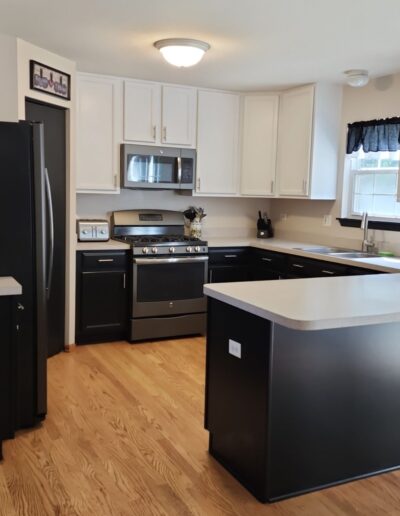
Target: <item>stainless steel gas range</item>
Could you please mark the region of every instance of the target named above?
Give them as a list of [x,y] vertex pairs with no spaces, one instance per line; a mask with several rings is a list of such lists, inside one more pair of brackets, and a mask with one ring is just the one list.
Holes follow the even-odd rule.
[[207,281],[208,263],[208,251],[207,242],[184,236],[183,214],[181,212],[161,210],[125,210],[112,213],[112,239],[130,244],[132,249],[131,288],[131,310],[130,341],[194,334],[204,334],[206,327],[206,299],[203,293],[203,284]]

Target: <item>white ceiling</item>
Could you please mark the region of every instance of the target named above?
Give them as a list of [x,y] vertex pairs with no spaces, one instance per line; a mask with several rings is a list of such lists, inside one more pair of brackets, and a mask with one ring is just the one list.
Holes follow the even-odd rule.
[[[400,71],[400,0],[64,0],[0,0],[0,32],[17,36],[76,61],[79,70],[134,77],[144,79],[240,90],[256,90],[271,89],[321,80],[343,81],[343,71],[350,68],[367,68],[372,76],[381,76]],[[211,47],[202,62],[194,68],[178,69],[166,64],[159,53],[152,45],[154,41],[167,37],[185,37],[201,39],[210,43]]]

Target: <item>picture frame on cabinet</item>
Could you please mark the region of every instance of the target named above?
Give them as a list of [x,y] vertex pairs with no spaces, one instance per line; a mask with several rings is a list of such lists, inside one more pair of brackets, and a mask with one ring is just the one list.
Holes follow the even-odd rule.
[[71,77],[69,74],[33,60],[30,60],[30,89],[38,91],[67,100],[71,100]]

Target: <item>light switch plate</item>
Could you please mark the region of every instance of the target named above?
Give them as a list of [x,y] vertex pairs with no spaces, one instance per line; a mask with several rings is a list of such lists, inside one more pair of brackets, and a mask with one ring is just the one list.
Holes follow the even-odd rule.
[[241,344],[238,342],[231,339],[229,339],[229,354],[230,354],[240,359],[241,359]]

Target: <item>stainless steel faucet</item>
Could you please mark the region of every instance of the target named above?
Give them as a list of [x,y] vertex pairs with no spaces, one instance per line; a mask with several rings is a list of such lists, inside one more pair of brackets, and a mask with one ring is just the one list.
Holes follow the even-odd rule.
[[369,223],[368,214],[367,212],[364,212],[362,216],[361,225],[361,229],[365,230],[364,231],[363,236],[362,246],[361,248],[362,252],[374,253],[376,250],[376,246],[374,241],[373,238],[369,239],[368,236],[368,227]]

